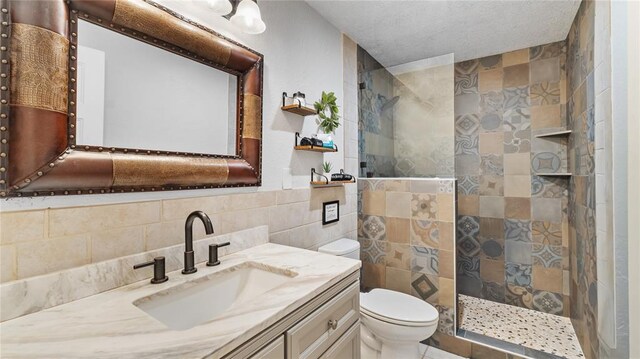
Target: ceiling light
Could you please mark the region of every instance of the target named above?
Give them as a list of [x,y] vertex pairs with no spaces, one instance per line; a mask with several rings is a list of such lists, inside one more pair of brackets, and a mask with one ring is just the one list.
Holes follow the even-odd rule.
[[234,15],[229,20],[246,33],[251,34],[259,34],[265,31],[266,27],[265,23],[262,21],[259,7],[253,0],[242,0],[239,4]]
[[233,10],[233,6],[229,0],[207,0],[207,4],[212,10],[215,13],[222,16],[229,14]]

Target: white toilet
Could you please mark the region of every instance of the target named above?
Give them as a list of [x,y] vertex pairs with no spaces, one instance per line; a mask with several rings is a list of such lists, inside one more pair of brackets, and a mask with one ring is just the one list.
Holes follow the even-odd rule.
[[[415,297],[402,293],[384,289],[373,289],[370,293],[360,293],[361,331],[361,358],[395,359],[399,358],[408,359],[419,359],[421,355],[419,348],[419,342],[430,337],[437,328],[439,317],[438,310],[429,304]],[[343,238],[321,247],[317,251],[324,253],[356,259],[360,257],[360,243],[354,240]]]

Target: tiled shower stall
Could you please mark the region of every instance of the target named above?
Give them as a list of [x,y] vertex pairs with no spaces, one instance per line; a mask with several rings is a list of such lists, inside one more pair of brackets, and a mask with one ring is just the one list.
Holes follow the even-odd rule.
[[594,150],[593,2],[585,1],[581,5],[567,38],[561,41],[491,56],[453,63],[454,54],[446,61],[430,59],[385,68],[363,49],[358,48],[358,153],[361,170],[358,188],[358,238],[361,243],[364,287],[387,288],[417,296],[440,310],[440,326],[428,343],[462,355],[470,355],[472,345],[455,337],[458,295],[529,309],[570,319],[586,358],[594,358],[598,352],[597,316]]

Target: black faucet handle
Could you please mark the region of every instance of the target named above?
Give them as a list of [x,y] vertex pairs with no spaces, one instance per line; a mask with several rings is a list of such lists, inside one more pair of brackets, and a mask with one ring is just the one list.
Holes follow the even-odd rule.
[[220,264],[219,258],[218,251],[219,248],[224,247],[230,245],[230,242],[223,242],[225,243],[215,244],[210,244],[209,247],[209,259],[207,263],[205,264],[208,266],[216,266]]
[[153,265],[154,267],[154,277],[149,281],[153,284],[157,284],[165,282],[169,279],[165,274],[165,257],[161,256],[160,257],[156,257],[151,261],[134,265],[133,270]]

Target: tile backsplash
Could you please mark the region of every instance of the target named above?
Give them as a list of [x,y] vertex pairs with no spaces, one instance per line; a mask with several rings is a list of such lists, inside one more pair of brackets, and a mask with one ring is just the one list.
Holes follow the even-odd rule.
[[[346,186],[320,189],[300,189],[165,200],[107,205],[49,209],[0,213],[0,246],[2,282],[26,278],[183,243],[185,218],[193,210],[204,210],[211,218],[217,235],[268,224],[271,242],[314,250],[321,245],[341,237],[356,238],[356,210],[355,195],[346,195]],[[340,222],[322,226],[322,202],[340,200]],[[194,226],[194,239],[205,237],[203,226],[197,222]]]
[[440,321],[437,333],[430,339],[431,343],[446,348],[446,343],[454,341],[455,319],[455,260],[454,256],[455,240],[455,195],[454,191],[455,179],[401,179],[360,179],[358,195],[358,239],[361,244],[361,258],[363,266],[362,285],[368,288],[385,288],[413,295],[435,306],[440,311]]

